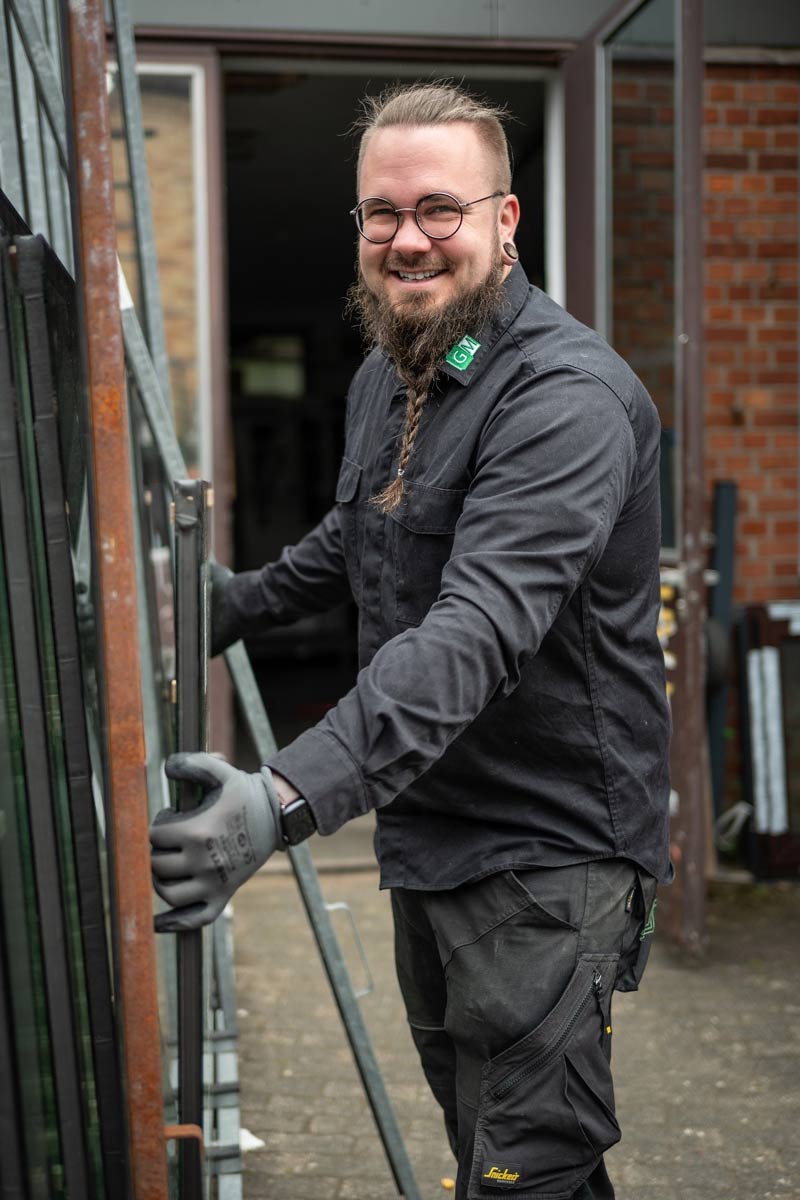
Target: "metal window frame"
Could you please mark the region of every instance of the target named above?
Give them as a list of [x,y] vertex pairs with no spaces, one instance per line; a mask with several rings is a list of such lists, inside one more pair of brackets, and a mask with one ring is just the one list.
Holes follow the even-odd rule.
[[[180,479],[173,481],[174,503],[176,674],[176,744],[178,751],[206,749],[208,633],[207,595],[208,515],[209,485],[203,480]],[[203,1059],[205,1023],[203,976],[203,930],[182,931],[177,938],[178,963],[179,1111],[181,1124],[203,1127]],[[182,1200],[202,1200],[203,1166],[197,1141],[183,1138],[179,1146],[179,1173]],[[197,788],[184,784],[177,786],[179,811],[190,811],[198,805]]]
[[105,909],[86,722],[79,639],[75,608],[64,599],[74,596],[75,584],[70,547],[71,536],[65,509],[66,479],[62,466],[46,295],[57,294],[64,306],[77,305],[73,284],[42,237],[19,237],[15,239],[18,287],[23,301],[34,421],[33,431],[39,474],[60,697],[81,926],[101,1139],[106,1182],[110,1194],[124,1196],[127,1176],[127,1145],[117,1035],[111,987],[111,963],[106,937]]
[[[67,1191],[77,1196],[92,1197],[78,1049],[78,1038],[68,957],[68,942],[63,906],[59,849],[51,806],[52,787],[50,755],[41,680],[41,652],[34,599],[35,590],[28,534],[28,520],[18,439],[16,382],[11,375],[11,365],[0,358],[0,391],[9,400],[0,406],[0,522],[8,576],[11,629],[18,694],[36,890],[41,928],[45,991],[49,1022],[62,1163]],[[3,237],[0,241],[0,336],[9,336],[6,315],[14,290],[10,266],[11,244]]]

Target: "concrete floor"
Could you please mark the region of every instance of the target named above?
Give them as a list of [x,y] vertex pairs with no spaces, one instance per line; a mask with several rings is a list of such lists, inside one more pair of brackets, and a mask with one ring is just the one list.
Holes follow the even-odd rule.
[[[622,1141],[607,1157],[619,1200],[800,1200],[800,885],[725,886],[716,888],[710,903],[708,956],[702,963],[687,962],[657,940],[640,993],[615,997],[614,1066]],[[267,868],[245,886],[234,903],[243,1125],[267,1144],[245,1155],[244,1200],[390,1200],[397,1196],[292,877]],[[422,1076],[407,1027],[393,971],[389,896],[378,891],[375,870],[339,870],[321,876],[325,900],[349,902],[366,950],[376,989],[361,1004],[424,1200],[445,1200],[454,1193],[442,1184],[455,1173],[438,1111]],[[352,827],[340,844],[316,838],[312,844],[322,866],[352,867],[369,855],[370,821]],[[357,987],[364,977],[344,913],[333,915]]]

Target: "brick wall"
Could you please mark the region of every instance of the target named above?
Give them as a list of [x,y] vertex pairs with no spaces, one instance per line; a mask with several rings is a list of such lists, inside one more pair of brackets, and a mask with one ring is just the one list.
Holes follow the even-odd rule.
[[674,423],[674,139],[672,66],[656,62],[647,64],[618,62],[613,65],[612,98],[612,190],[611,211],[613,288],[611,298],[612,344],[642,379],[656,403],[664,428],[671,429]]
[[715,479],[733,479],[739,484],[735,600],[748,603],[800,596],[798,552],[798,261],[800,221],[798,198],[798,118],[800,114],[800,67],[757,67],[710,65],[706,71],[704,137],[706,405],[706,475],[709,489]]
[[[800,596],[798,552],[798,263],[800,219],[798,196],[798,116],[800,112],[800,67],[708,66],[705,85],[704,256],[706,365],[706,475],[709,493],[715,479],[733,479],[740,486],[735,601],[745,603]],[[672,194],[674,184],[672,88],[668,69],[652,63],[615,63],[612,88],[612,150],[613,344],[638,372],[653,395],[665,428],[672,428],[673,265]]]

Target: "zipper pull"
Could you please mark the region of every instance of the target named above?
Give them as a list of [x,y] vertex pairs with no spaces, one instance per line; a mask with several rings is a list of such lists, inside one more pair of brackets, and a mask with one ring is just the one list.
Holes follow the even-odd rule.
[[602,1002],[603,990],[603,980],[601,974],[595,966],[592,982],[592,986],[603,1026],[603,1031],[605,1036],[610,1036],[612,1032],[612,1028],[610,1023],[606,1023]]

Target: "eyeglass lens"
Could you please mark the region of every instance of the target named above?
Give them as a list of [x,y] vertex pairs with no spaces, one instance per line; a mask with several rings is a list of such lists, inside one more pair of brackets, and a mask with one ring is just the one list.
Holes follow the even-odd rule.
[[[455,198],[446,194],[432,194],[418,201],[415,211],[417,224],[424,233],[433,238],[445,238],[453,235],[458,229],[462,220],[462,210]],[[390,241],[398,231],[400,217],[397,210],[386,201],[379,198],[368,198],[357,207],[356,214],[359,228],[367,239],[376,242]]]

